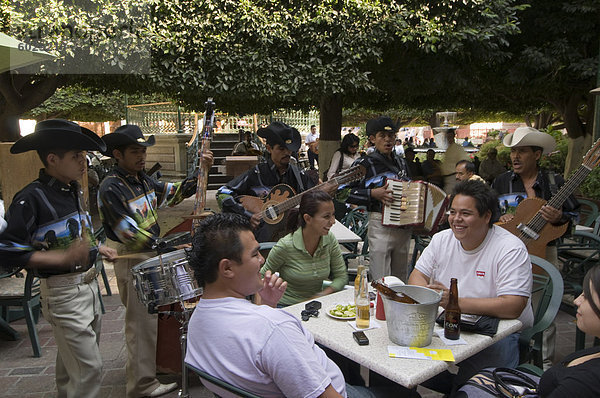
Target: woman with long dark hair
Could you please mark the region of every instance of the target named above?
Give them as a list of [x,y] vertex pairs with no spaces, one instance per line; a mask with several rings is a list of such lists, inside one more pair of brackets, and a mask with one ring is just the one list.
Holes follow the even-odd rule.
[[[538,390],[542,398],[564,398],[576,396],[580,398],[597,397],[600,391],[600,345],[575,352],[567,356],[559,363],[553,366],[542,375]],[[589,270],[584,279],[583,286],[583,292],[574,302],[577,307],[576,321],[578,328],[587,334],[600,338],[600,266],[596,266]]]
[[[288,287],[279,303],[286,306],[341,290],[348,282],[347,272],[340,248],[336,238],[330,230],[335,222],[334,207],[333,200],[329,194],[319,189],[303,193],[297,215],[290,214],[292,232],[280,239],[270,252],[261,272],[263,274],[268,270],[279,272],[281,277],[288,282]],[[323,282],[327,279],[331,279],[331,285],[323,289]]]
[[353,133],[347,133],[342,140],[340,148],[335,152],[331,160],[330,166],[326,175],[328,180],[332,178],[336,174],[343,170],[350,168],[354,161],[360,157],[358,151],[360,139]]

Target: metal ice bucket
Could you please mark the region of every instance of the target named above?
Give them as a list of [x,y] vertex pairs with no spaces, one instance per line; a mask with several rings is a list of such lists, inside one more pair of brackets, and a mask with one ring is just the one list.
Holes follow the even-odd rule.
[[417,286],[406,285],[404,286],[396,286],[391,289],[397,292],[401,292],[405,293],[421,304],[406,304],[388,299],[385,295],[381,295],[383,299],[389,338],[392,342],[401,346],[414,347],[424,347],[431,343],[432,335],[441,296],[437,291],[428,288]]

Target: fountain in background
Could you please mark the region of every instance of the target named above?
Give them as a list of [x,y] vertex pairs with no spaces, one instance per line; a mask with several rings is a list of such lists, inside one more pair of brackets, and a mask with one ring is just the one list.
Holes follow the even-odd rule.
[[443,150],[447,149],[450,143],[446,139],[446,133],[450,130],[455,130],[459,127],[454,124],[456,120],[457,112],[452,112],[447,111],[443,112],[436,112],[436,119],[438,126],[432,129],[435,131],[434,135],[438,148],[443,149]]

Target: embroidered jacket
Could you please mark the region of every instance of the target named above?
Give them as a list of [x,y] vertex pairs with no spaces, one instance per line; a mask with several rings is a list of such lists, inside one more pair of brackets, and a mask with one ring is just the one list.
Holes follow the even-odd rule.
[[[81,271],[85,271],[94,264],[98,250],[93,234],[93,229],[89,213],[82,208],[82,194],[79,184],[75,181],[67,185],[48,175],[42,168],[39,174],[39,178],[28,185],[15,195],[6,215],[7,227],[0,235],[0,266],[10,269],[16,267],[25,267],[35,251],[42,250],[65,249],[75,240],[81,239],[88,239],[90,246],[90,251],[88,264],[81,264]],[[44,269],[35,271],[37,276],[44,277],[73,272],[68,268],[62,269]]]
[[[379,188],[385,185],[387,178],[408,180],[409,176],[406,161],[393,153],[391,159],[387,161],[384,155],[383,155],[376,150],[369,155],[357,160],[353,165],[362,164],[366,169],[366,175],[360,180],[348,185],[349,191],[347,202],[353,204],[367,206],[368,211],[381,212],[381,202],[371,198],[371,189]],[[339,189],[343,189],[342,185]]]
[[173,183],[159,181],[142,172],[136,177],[117,166],[102,182],[98,194],[98,204],[103,225],[108,238],[125,244],[129,250],[136,251],[144,249],[150,249],[160,234],[160,228],[157,221],[156,209],[165,205],[174,206],[193,194],[196,188],[196,177],[188,177],[184,181]]

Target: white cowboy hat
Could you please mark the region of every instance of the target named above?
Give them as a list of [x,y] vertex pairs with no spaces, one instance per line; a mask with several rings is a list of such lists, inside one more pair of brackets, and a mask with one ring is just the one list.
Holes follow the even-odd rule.
[[547,154],[553,151],[556,147],[556,143],[553,137],[549,134],[540,131],[531,127],[519,127],[512,133],[505,136],[502,143],[507,147],[512,147],[535,146],[543,148],[543,153]]

